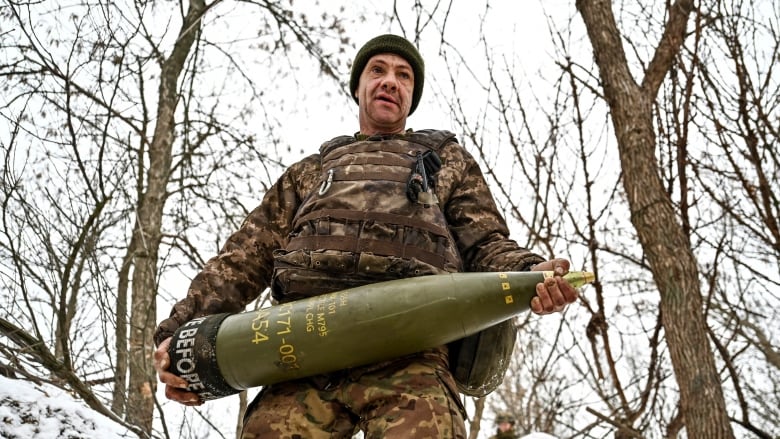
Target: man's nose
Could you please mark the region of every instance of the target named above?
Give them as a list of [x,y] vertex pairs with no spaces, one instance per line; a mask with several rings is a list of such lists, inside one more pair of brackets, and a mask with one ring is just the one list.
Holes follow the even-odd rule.
[[385,75],[382,81],[382,89],[396,90],[398,86],[398,81],[395,75],[393,74],[387,74],[389,75]]

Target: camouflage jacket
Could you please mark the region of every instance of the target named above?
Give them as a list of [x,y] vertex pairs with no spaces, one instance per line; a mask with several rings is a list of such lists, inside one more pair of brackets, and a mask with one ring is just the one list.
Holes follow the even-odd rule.
[[[290,166],[266,193],[261,203],[248,216],[238,231],[230,236],[218,254],[207,262],[200,273],[193,279],[186,297],[174,305],[169,317],[159,325],[155,334],[155,341],[158,345],[184,323],[196,317],[225,312],[240,312],[271,284],[274,267],[274,253],[287,248],[296,216],[304,200],[314,191],[318,191],[323,183],[321,154],[313,154]],[[442,163],[436,176],[435,193],[450,233],[454,240],[465,271],[523,271],[545,259],[520,246],[508,237],[509,233],[505,220],[498,209],[477,162],[463,147],[453,140],[446,143],[437,151]],[[354,142],[402,142],[410,133],[373,138],[357,137]]]

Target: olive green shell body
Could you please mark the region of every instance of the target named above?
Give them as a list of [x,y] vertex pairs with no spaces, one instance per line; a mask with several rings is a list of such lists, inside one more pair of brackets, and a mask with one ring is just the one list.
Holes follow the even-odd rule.
[[[308,298],[234,315],[223,314],[196,319],[180,327],[173,336],[170,350],[172,371],[190,381],[190,390],[200,394],[203,399],[212,399],[230,395],[244,389],[383,361],[452,342],[511,318],[527,310],[537,284],[553,273],[549,272],[488,272],[442,274],[382,282]],[[565,278],[575,287],[594,280],[590,272],[571,272]]]

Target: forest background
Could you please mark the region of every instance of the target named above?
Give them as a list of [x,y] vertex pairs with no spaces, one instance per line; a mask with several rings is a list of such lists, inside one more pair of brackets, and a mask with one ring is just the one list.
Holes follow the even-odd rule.
[[[166,400],[154,383],[151,334],[206,260],[214,254],[285,168],[334,136],[357,132],[357,109],[346,87],[351,60],[360,45],[377,34],[393,31],[417,43],[426,61],[425,93],[408,127],[450,129],[479,161],[518,243],[544,255],[570,258],[575,268],[595,271],[598,282],[583,289],[581,300],[559,316],[519,316],[519,343],[504,385],[485,399],[465,398],[471,439],[491,434],[495,412],[507,411],[517,416],[520,433],[536,431],[564,437],[663,438],[780,437],[780,139],[780,9],[777,0],[579,1],[394,1],[324,2],[196,0],[190,1],[4,1],[0,7],[0,172],[0,374],[10,378],[57,385],[141,437],[232,437],[251,392],[188,410]],[[252,307],[269,304],[265,293]]]

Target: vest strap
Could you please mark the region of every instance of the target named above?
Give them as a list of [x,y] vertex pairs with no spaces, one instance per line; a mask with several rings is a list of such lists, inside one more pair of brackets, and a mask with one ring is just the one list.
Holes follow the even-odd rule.
[[294,223],[293,230],[297,229],[300,224],[306,222],[319,219],[340,219],[350,221],[376,221],[388,224],[392,224],[424,230],[441,237],[448,237],[448,230],[441,225],[432,223],[425,223],[413,219],[405,215],[399,215],[391,213],[370,211],[360,211],[344,209],[320,209],[298,217]]
[[358,253],[371,253],[386,256],[394,256],[404,258],[414,258],[431,265],[438,267],[444,267],[446,259],[442,256],[408,244],[367,239],[360,239],[350,236],[312,235],[292,238],[286,247],[287,251],[304,250],[319,250],[324,249]]

